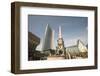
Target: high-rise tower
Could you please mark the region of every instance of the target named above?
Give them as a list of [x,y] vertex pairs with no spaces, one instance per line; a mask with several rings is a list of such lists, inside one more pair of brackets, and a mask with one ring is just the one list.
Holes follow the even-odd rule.
[[53,44],[54,40],[53,42],[54,38],[54,32],[49,25],[48,23],[45,30],[45,35],[43,41],[43,45],[42,49],[43,51],[51,49],[53,49],[54,45],[53,47],[54,43]]
[[59,26],[59,31],[58,38],[57,42],[58,44],[56,48],[56,54],[59,55],[63,56],[65,52],[64,42],[62,36],[61,30],[61,26]]
[[61,30],[61,26],[59,26],[59,31],[58,38],[62,38]]

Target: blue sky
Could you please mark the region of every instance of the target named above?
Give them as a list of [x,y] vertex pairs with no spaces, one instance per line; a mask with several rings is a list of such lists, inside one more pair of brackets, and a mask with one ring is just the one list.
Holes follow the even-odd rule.
[[86,17],[79,17],[63,16],[51,16],[35,15],[29,15],[28,18],[28,31],[32,32],[32,33],[41,38],[41,41],[37,48],[39,50],[41,50],[42,45],[43,41],[44,34],[45,30],[47,24],[49,24],[50,27],[55,31],[54,42],[55,47],[57,46],[58,32],[59,26],[61,26],[62,30],[62,36],[64,40],[65,47],[74,45],[76,44],[78,39],[81,39],[79,40],[83,41],[84,44],[87,44],[88,42],[88,28],[87,30],[88,24],[88,18]]

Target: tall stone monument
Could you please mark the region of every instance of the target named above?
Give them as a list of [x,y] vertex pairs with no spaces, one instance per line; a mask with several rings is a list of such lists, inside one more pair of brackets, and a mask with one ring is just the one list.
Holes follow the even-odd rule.
[[63,39],[61,31],[61,26],[59,26],[59,31],[57,43],[58,43],[56,49],[56,55],[61,56],[65,56],[65,48]]

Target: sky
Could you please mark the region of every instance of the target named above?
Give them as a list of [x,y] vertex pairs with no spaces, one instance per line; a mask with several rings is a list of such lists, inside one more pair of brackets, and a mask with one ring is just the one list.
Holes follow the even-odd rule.
[[43,39],[45,31],[46,26],[48,23],[52,30],[53,29],[55,31],[54,36],[54,46],[56,49],[58,37],[59,26],[61,26],[62,34],[62,35],[64,42],[65,47],[72,46],[77,44],[77,40],[79,39],[85,44],[89,43],[88,42],[88,18],[86,17],[77,17],[71,16],[73,17],[69,16],[54,16],[38,15],[28,15],[28,31],[31,32],[37,36],[41,39],[40,42],[40,43],[37,47],[37,48],[35,49],[40,50],[42,49]]

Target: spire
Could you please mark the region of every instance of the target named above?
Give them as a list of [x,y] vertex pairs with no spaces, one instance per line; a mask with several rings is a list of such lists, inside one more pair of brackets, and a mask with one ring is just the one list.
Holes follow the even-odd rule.
[[49,24],[46,25],[49,26]]
[[59,26],[59,38],[62,38],[61,30],[61,26]]

